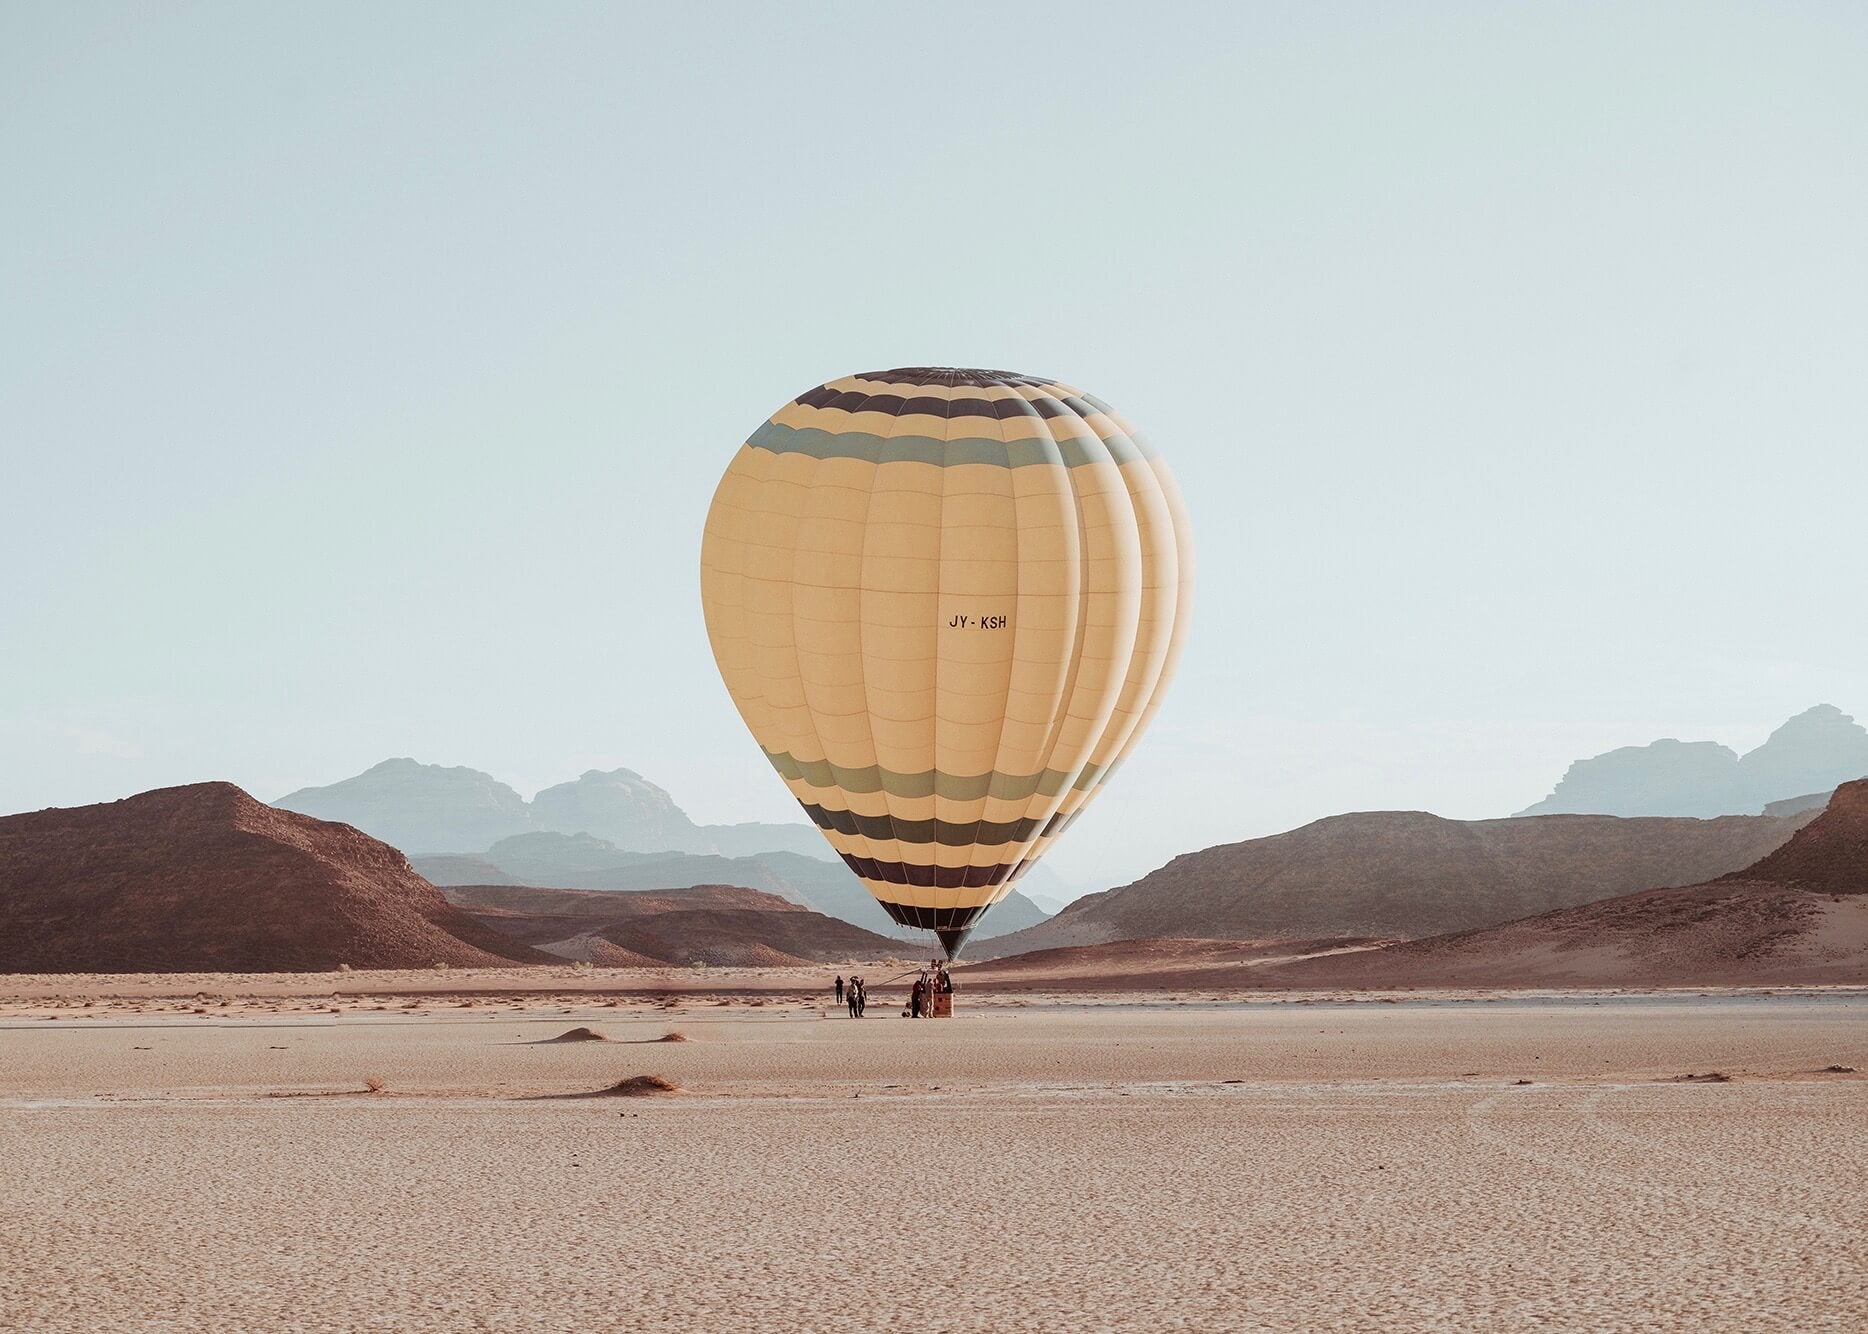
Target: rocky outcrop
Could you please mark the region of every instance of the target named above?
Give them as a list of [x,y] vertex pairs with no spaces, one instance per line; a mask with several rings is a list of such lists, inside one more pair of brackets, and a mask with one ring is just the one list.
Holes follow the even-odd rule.
[[1145,938],[1306,939],[1337,937],[1420,937],[1481,926],[1651,887],[1698,883],[1748,865],[1783,844],[1811,815],[1781,818],[1645,819],[1566,815],[1458,822],[1420,812],[1370,812],[1331,817],[1283,834],[1186,854],[1129,886],[1081,898],[1045,924],[988,942],[970,953],[980,959],[1019,951]]
[[1821,814],[1803,828],[1798,835],[1748,869],[1728,878],[1776,884],[1833,895],[1860,895],[1868,892],[1868,779],[1840,785]]
[[644,851],[716,852],[714,840],[697,827],[666,791],[628,768],[606,771],[589,770],[576,780],[542,790],[530,803],[532,828],[538,831],[590,835],[621,848]]
[[1622,748],[1573,763],[1551,795],[1523,811],[1523,815],[1571,813],[1700,817],[1761,812],[1773,803],[1802,794],[1832,791],[1839,783],[1868,775],[1868,731],[1832,705],[1818,705],[1786,721],[1760,746],[1742,756],[1718,743],[1659,740],[1644,746]]
[[1738,753],[1714,741],[1685,742],[1669,738],[1638,746],[1620,748],[1573,763],[1550,796],[1519,813],[1526,816],[1557,814],[1607,814],[1629,817],[1651,816],[1705,818],[1733,813],[1738,804]]
[[1868,730],[1832,705],[1819,705],[1794,717],[1775,730],[1765,743],[1740,759],[1740,786],[1751,809],[1761,809],[1765,803],[1802,793],[1833,790],[1851,780],[1868,777]]
[[229,783],[208,783],[153,791],[118,802],[0,817],[0,972],[322,971],[340,967],[399,968],[496,965],[543,960],[541,956],[463,913],[414,872],[402,853],[346,825],[329,823],[264,805]]
[[528,805],[516,791],[485,773],[471,769],[424,764],[408,758],[384,760],[363,773],[329,786],[302,788],[271,803],[278,808],[350,825],[410,855],[478,852],[498,840],[532,827]]
[[1490,927],[1365,951],[1305,960],[1265,970],[1259,981],[1284,986],[1425,987],[1456,986],[1592,986],[1858,984],[1868,982],[1868,780],[1840,787],[1825,812],[1756,864],[1709,883],[1626,895]]

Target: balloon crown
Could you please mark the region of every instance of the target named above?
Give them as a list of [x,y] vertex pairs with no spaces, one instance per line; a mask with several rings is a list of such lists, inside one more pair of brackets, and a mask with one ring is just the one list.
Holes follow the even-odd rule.
[[1048,385],[1056,382],[1050,378],[1003,370],[947,367],[903,367],[883,371],[865,372],[859,378],[901,384],[987,387],[992,386]]

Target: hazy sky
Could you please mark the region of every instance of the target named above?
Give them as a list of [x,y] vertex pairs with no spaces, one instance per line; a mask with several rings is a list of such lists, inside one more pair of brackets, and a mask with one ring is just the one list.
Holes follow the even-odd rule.
[[636,767],[704,820],[798,818],[718,683],[697,607],[699,529],[716,480],[739,442],[788,396],[849,371],[935,362],[1055,374],[1114,402],[1150,432],[1188,491],[1202,575],[1183,674],[1135,759],[1052,857],[1081,883],[1119,881],[1181,851],[1360,807],[1503,815],[1544,795],[1572,757],[1668,734],[1752,746],[1788,714],[1821,700],[1867,714],[1868,10],[1857,4],[1509,5],[86,5],[9,3],[0,18],[0,811],[101,800],[168,783],[225,778],[268,798],[399,755],[490,770],[527,793],[591,767]]

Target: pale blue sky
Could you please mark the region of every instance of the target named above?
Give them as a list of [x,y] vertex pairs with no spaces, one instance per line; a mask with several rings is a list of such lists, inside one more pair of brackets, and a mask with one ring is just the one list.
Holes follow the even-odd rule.
[[1868,11],[1855,4],[630,6],[24,4],[0,20],[0,811],[101,800],[162,784],[224,777],[266,798],[401,754],[490,770],[527,792],[590,767],[636,767],[704,820],[796,817],[718,685],[696,605],[698,532],[715,480],[739,441],[787,397],[842,372],[916,363],[1004,366],[1067,378],[1116,403],[1149,430],[1188,490],[1202,567],[1197,617],[1182,676],[1138,757],[1053,856],[1079,882],[1121,880],[1183,850],[1371,806],[1501,815],[1541,797],[1572,757],[1665,734],[1752,746],[1788,714],[1820,700],[1868,714],[1863,518],[1868,466]]

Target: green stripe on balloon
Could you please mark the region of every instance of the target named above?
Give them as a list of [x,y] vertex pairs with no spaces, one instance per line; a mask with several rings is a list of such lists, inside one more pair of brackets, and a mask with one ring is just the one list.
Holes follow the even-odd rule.
[[1083,791],[1096,784],[1107,766],[1092,764],[1074,772],[1050,769],[1031,775],[1009,775],[995,771],[977,775],[954,775],[935,770],[904,774],[874,765],[851,768],[833,764],[826,760],[800,760],[787,753],[762,749],[774,768],[786,779],[806,781],[817,787],[861,794],[881,792],[904,798],[935,796],[964,802],[989,797],[1004,800],[1025,800],[1033,795],[1054,796],[1067,789]]
[[973,464],[1015,468],[1046,465],[1076,467],[1112,461],[1121,464],[1155,458],[1156,452],[1143,440],[1120,433],[1095,441],[1076,436],[1062,441],[1040,438],[1011,441],[974,437],[945,440],[913,435],[881,436],[866,432],[831,432],[814,427],[795,427],[768,421],[746,441],[747,447],[777,454],[803,454],[818,460],[851,459],[873,463],[916,462],[940,467]]

